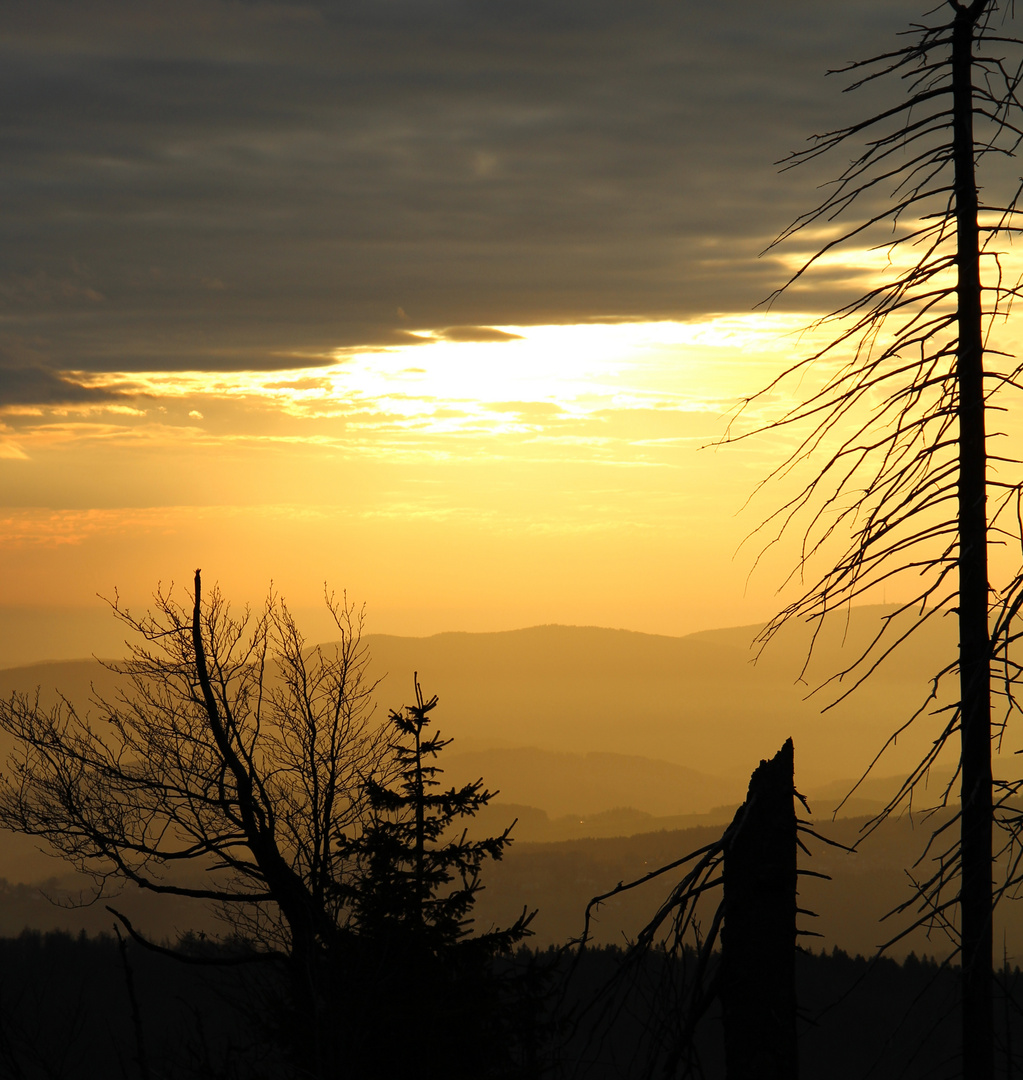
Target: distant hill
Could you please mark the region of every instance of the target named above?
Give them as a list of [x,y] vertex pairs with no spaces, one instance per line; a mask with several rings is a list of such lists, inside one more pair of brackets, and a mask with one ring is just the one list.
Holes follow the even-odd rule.
[[[866,606],[836,619],[819,637],[811,670],[798,682],[810,643],[808,627],[787,627],[754,664],[750,646],[759,628],[742,627],[671,637],[589,627],[546,626],[498,633],[445,633],[426,638],[368,635],[373,675],[384,678],[376,694],[381,715],[412,699],[412,674],[417,671],[425,692],[439,694],[440,706],[434,714],[441,733],[457,739],[446,755],[445,767],[479,775],[507,801],[537,807],[553,817],[630,807],[657,816],[686,815],[741,801],[751,770],[791,735],[795,739],[797,783],[803,791],[832,785],[836,804],[890,736],[924,702],[933,673],[954,654],[953,626],[935,620],[879,667],[853,696],[822,715],[829,691],[806,700],[810,687],[853,661],[890,609]],[[102,695],[114,693],[115,677],[94,661],[71,661],[0,670],[0,694],[39,686],[51,701],[56,687],[81,707],[87,703],[92,683]],[[890,748],[878,766],[879,775],[896,778],[914,765],[942,722],[924,716]],[[890,787],[870,792],[871,803],[888,798]],[[1018,734],[1016,743],[1002,747],[1007,758],[1018,746]]]
[[[476,913],[476,926],[505,925],[526,906],[539,907],[532,943],[540,947],[563,942],[581,933],[585,904],[596,895],[612,890],[619,882],[634,880],[721,837],[721,825],[646,833],[626,838],[582,839],[553,843],[514,843],[502,862],[488,867]],[[818,916],[800,915],[799,928],[822,935],[807,942],[814,950],[838,948],[868,956],[917,917],[916,904],[909,912],[882,920],[897,905],[913,897],[906,871],[919,859],[934,826],[948,819],[947,813],[925,822],[904,817],[887,822],[853,854],[806,837],[811,856],[799,855],[799,866],[830,876],[831,880],[800,877],[798,903]],[[597,943],[619,944],[637,934],[682,875],[676,871],[606,902],[597,912],[594,932]],[[1015,965],[1023,951],[1023,901],[1004,900],[996,916],[996,941]],[[912,951],[945,957],[952,951],[948,939],[937,929],[929,937],[922,929],[897,944],[889,954],[900,958]],[[850,847],[860,841],[867,818],[850,818],[816,825],[819,833]],[[700,919],[706,928],[718,898],[715,894]],[[914,872],[922,875],[931,864],[925,860]]]
[[469,836],[478,837],[497,835],[514,822],[512,837],[517,843],[555,843],[569,840],[623,838],[651,832],[696,828],[707,826],[721,829],[730,822],[735,812],[735,806],[724,806],[699,814],[657,816],[629,807],[620,807],[588,814],[573,813],[553,817],[537,807],[495,801],[481,811],[468,826]]
[[[482,778],[501,794],[476,825],[494,834],[519,817],[511,853],[488,873],[477,923],[506,922],[526,904],[541,906],[536,943],[559,941],[578,932],[586,899],[717,837],[746,790],[750,771],[791,735],[796,743],[796,785],[808,796],[815,817],[826,820],[879,749],[925,699],[933,673],[954,655],[954,632],[948,621],[929,623],[907,647],[880,665],[856,694],[822,716],[827,694],[805,701],[809,687],[850,663],[890,609],[862,607],[821,634],[811,670],[798,682],[810,640],[806,627],[788,627],[754,665],[749,647],[757,627],[731,628],[676,638],[597,628],[549,626],[493,634],[443,634],[421,639],[371,635],[372,675],[383,678],[377,693],[380,716],[412,699],[412,672],[417,671],[425,692],[440,696],[434,717],[441,732],[456,739],[440,761],[451,784]],[[919,855],[929,827],[892,822],[857,856],[819,847],[812,867],[834,875],[833,885],[806,880],[800,895],[820,912],[824,943],[864,952],[890,934],[876,920],[905,893],[905,869]],[[93,692],[109,697],[116,693],[117,677],[93,660],[0,669],[0,694],[39,687],[44,700],[54,701],[58,690],[83,710]],[[926,716],[897,742],[845,807],[845,814],[873,812],[889,798],[941,724]],[[46,904],[35,890],[12,884],[0,889],[0,933],[18,932],[22,925],[108,927],[110,919],[100,906],[73,915]],[[5,837],[0,844],[0,876],[15,884],[50,879],[53,896],[80,887],[63,865],[43,856],[23,837]],[[195,909],[129,893],[122,901],[155,933],[169,936],[196,923]],[[603,940],[615,941],[636,930],[657,899],[657,886],[610,903],[601,918]],[[828,833],[849,843],[863,822],[848,818],[827,826]],[[1019,736],[1012,731],[1003,748],[1004,772],[1016,771]],[[949,767],[922,794],[923,802],[936,802]],[[1010,953],[1023,949],[1011,906]],[[941,949],[919,938],[904,947],[933,953]]]
[[[552,841],[586,837],[612,837],[727,823],[745,797],[747,782],[733,776],[714,777],[671,763],[637,756],[602,753],[576,754],[527,748],[458,752],[456,743],[443,755],[444,784],[461,784],[483,778],[488,789],[498,794],[476,821],[486,833],[500,832],[513,818],[519,818],[514,834],[519,840]],[[857,787],[855,778],[847,777],[816,787],[802,789],[814,814],[826,819],[841,804],[841,817],[878,813],[901,784],[903,776],[870,776]],[[926,793],[936,802],[943,786],[935,776]]]
[[[792,735],[795,741],[797,783],[812,788],[861,773],[890,736],[925,700],[934,671],[954,656],[954,634],[948,620],[928,622],[898,655],[885,660],[854,695],[822,716],[821,709],[832,699],[826,692],[806,701],[806,694],[825,677],[851,664],[890,608],[855,608],[848,622],[839,616],[818,639],[812,669],[798,682],[811,641],[808,627],[787,627],[754,664],[750,647],[758,628],[746,627],[700,633],[678,638],[596,628],[551,626],[491,634],[442,634],[423,639],[371,636],[374,672],[388,675],[380,690],[381,702],[392,708],[411,698],[413,670],[428,693],[440,695],[437,723],[459,750],[531,746],[554,752],[627,754],[670,762],[710,776],[731,777],[743,786],[753,768]],[[915,765],[942,722],[924,717],[890,749],[880,767],[889,776]],[[508,799],[528,802],[507,789]]]
[[626,806],[654,816],[704,813],[716,804],[742,802],[745,785],[733,777],[714,777],[670,762],[628,754],[601,752],[576,753],[542,750],[534,747],[481,750],[460,752],[457,740],[439,760],[445,771],[445,782],[467,782],[482,777],[490,791],[498,790],[504,798],[542,809],[552,816],[591,815]]

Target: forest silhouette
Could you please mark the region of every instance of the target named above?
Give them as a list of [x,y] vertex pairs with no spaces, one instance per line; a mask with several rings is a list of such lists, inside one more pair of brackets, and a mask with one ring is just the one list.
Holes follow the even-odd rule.
[[[444,704],[414,688],[414,702],[379,719],[371,712],[378,693],[356,608],[333,602],[340,640],[310,648],[279,600],[237,618],[216,589],[204,600],[198,575],[191,605],[160,593],[152,613],[114,612],[138,638],[128,660],[94,668],[112,677],[85,702],[17,690],[5,699],[0,722],[17,739],[0,796],[4,825],[54,845],[83,875],[51,887],[51,899],[85,906],[98,935],[28,932],[6,938],[0,1060],[11,1076],[200,1076],[227,1077],[556,1076],[645,1076],[667,1067],[723,1076],[726,1042],[713,985],[722,958],[706,936],[702,958],[666,927],[650,935],[643,955],[604,942],[643,937],[643,925],[664,902],[665,877],[596,906],[586,947],[576,945],[588,899],[691,850],[718,846],[735,809],[726,806],[699,829],[643,832],[628,838],[514,846],[513,812],[495,800],[480,777],[450,783],[443,769],[456,749],[436,726]],[[793,1030],[803,1068],[843,1053],[842,1075],[900,1075],[903,1067],[936,1068],[958,1052],[946,1024],[934,1038],[934,1009],[954,1009],[954,969],[937,959],[867,964],[833,945],[804,951],[792,975],[805,1014]],[[800,866],[868,891],[843,896],[854,909],[885,880],[876,860],[812,842],[813,855]],[[1006,1045],[1021,1038],[1014,1017],[1018,971],[1004,968]],[[802,879],[798,907],[820,907],[834,881]],[[0,895],[0,908],[33,916],[26,886]],[[692,908],[692,927],[710,927],[715,903],[709,895]],[[844,818],[834,838],[852,845],[865,819]],[[867,1018],[874,1026],[852,1056],[841,1047]],[[903,843],[889,859],[892,895],[909,849]],[[792,746],[778,798],[792,808]],[[789,955],[795,958],[796,893],[791,899]],[[746,890],[755,911],[763,908],[764,886]],[[867,921],[865,954],[877,940],[875,916]],[[943,943],[920,940],[917,951],[942,954]],[[699,1024],[689,1024],[694,995],[702,1001]],[[829,935],[843,925],[832,913]]]
[[[858,121],[823,133],[782,162],[786,169],[839,150],[847,159],[814,208],[796,217],[769,248],[811,234],[770,303],[782,300],[842,248],[880,247],[889,266],[854,299],[843,299],[811,329],[831,333],[742,403],[723,443],[766,435],[790,440],[766,480],[790,484],[756,530],[767,552],[794,530],[799,550],[788,572],[797,596],[759,633],[761,647],[777,646],[797,622],[812,628],[798,674],[832,716],[866,715],[863,724],[812,733],[746,685],[704,677],[721,635],[688,644],[685,690],[668,715],[656,716],[657,674],[626,658],[640,643],[619,634],[611,666],[639,721],[630,726],[620,707],[580,711],[560,658],[542,653],[553,627],[526,631],[547,716],[519,689],[503,702],[541,740],[552,714],[571,714],[586,727],[591,776],[623,767],[687,788],[688,804],[654,810],[618,804],[582,811],[635,829],[643,816],[705,817],[709,838],[611,882],[580,875],[579,846],[554,864],[588,888],[577,938],[530,951],[525,943],[544,918],[533,878],[509,910],[482,919],[484,879],[497,883],[515,829],[472,766],[483,753],[538,792],[545,755],[578,755],[578,730],[561,723],[559,747],[500,746],[500,719],[463,756],[448,787],[439,760],[450,742],[432,725],[445,687],[411,678],[415,701],[374,717],[379,680],[371,668],[360,610],[327,594],[338,641],[309,648],[285,604],[272,593],[260,611],[239,613],[196,572],[189,597],[158,590],[151,610],[137,616],[115,599],[112,610],[131,635],[127,658],[105,665],[111,681],[90,688],[88,712],[65,690],[53,698],[16,687],[0,703],[0,724],[12,743],[0,786],[0,826],[52,848],[87,885],[73,903],[110,912],[114,939],[23,936],[5,942],[17,980],[0,998],[0,1059],[11,1076],[67,1076],[117,1064],[123,1075],[337,1077],[727,1076],[728,1080],[791,1080],[808,1067],[834,1074],[1012,1076],[1020,1056],[1020,983],[1004,909],[1023,883],[1023,780],[996,760],[1016,715],[1023,574],[988,557],[1006,541],[1023,548],[1018,458],[991,450],[998,403],[1020,389],[1023,370],[991,343],[991,331],[1019,297],[997,245],[1013,238],[1019,189],[982,202],[978,167],[1019,148],[1022,69],[990,52],[1021,45],[997,26],[995,0],[948,0],[938,21],[913,27],[906,43],[845,68],[854,89],[898,78],[906,93]],[[909,883],[869,964],[833,948],[815,955],[812,898],[837,885],[826,860],[892,837],[903,813],[910,826],[924,818],[922,854],[900,862]],[[835,784],[828,762],[863,744],[866,731],[877,745],[846,794],[869,803],[880,760],[902,775],[848,844],[820,826],[796,783]],[[214,909],[223,927],[159,937],[120,903],[119,894]],[[892,700],[909,649],[928,660],[930,692],[911,710]],[[45,985],[29,1004],[34,969],[59,969],[77,994],[63,1014],[50,1005],[39,1028]],[[851,607],[890,588],[906,597],[856,640]],[[836,625],[852,653],[820,677],[811,673]],[[622,927],[625,900],[651,886],[661,890],[638,927]],[[873,1036],[848,1049],[850,1016],[862,1026],[879,1000],[887,1009]],[[152,1003],[170,986],[197,1005],[188,1020]],[[89,979],[122,978],[119,1020]],[[673,725],[682,701],[710,716],[713,727]],[[585,683],[602,665],[578,634]],[[672,643],[645,641],[644,657],[679,657]],[[458,641],[482,654],[508,645],[496,637]],[[629,940],[618,950],[596,937],[599,922]],[[778,393],[811,372],[805,398]],[[869,892],[881,893],[882,877],[867,866]],[[916,956],[920,941],[937,942],[932,957]],[[175,976],[156,975],[155,962],[177,965]],[[882,954],[910,950],[900,968]]]

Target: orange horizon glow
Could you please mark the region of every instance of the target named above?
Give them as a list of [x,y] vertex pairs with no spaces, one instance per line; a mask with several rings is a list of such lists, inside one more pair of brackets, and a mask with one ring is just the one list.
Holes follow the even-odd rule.
[[[334,362],[279,372],[112,373],[87,380],[121,396],[89,405],[2,410],[0,450],[17,501],[0,511],[0,542],[8,572],[6,606],[101,611],[96,595],[120,594],[143,605],[158,581],[183,580],[197,564],[238,603],[259,603],[272,580],[296,609],[316,611],[325,581],[368,605],[372,630],[419,635],[452,629],[495,630],[553,622],[609,626],[669,634],[766,621],[782,602],[776,591],[797,558],[796,536],[772,550],[751,577],[760,541],[742,544],[786,487],[766,492],[742,510],[759,483],[795,443],[785,430],[718,447],[730,422],[757,427],[830,368],[777,388],[736,419],[737,402],[828,339],[829,326],[806,330],[810,315],[768,312],[677,322],[489,327],[490,340],[452,340],[441,331],[420,331],[421,344],[335,353]],[[877,602],[902,600],[897,589],[868,598]]]

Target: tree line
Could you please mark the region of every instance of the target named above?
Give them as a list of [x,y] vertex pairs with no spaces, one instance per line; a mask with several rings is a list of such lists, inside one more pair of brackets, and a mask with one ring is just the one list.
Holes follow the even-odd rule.
[[[92,720],[65,701],[50,709],[21,694],[0,706],[0,723],[18,742],[0,791],[0,824],[45,840],[95,881],[97,900],[117,881],[219,905],[242,946],[232,963],[280,965],[286,990],[266,1014],[282,1018],[282,1054],[299,1075],[322,1078],[345,1072],[384,1078],[415,1065],[420,1075],[473,1075],[502,1056],[504,1014],[492,964],[528,934],[528,911],[507,928],[473,935],[470,915],[484,860],[501,857],[510,834],[473,842],[448,833],[490,799],[481,783],[443,791],[434,761],[446,742],[428,728],[436,701],[415,688],[415,702],[374,726],[358,611],[327,598],[341,638],[334,650],[307,649],[285,606],[273,597],[256,617],[235,618],[216,589],[204,600],[198,570],[190,607],[159,593],[154,611],[137,619],[115,602],[113,611],[142,640],[118,669],[129,686],[115,701],[97,699]],[[1023,486],[1012,476],[1019,459],[990,449],[998,400],[1023,388],[1023,368],[990,345],[992,329],[1020,295],[1020,284],[1006,272],[1020,188],[982,200],[978,167],[1019,147],[1022,68],[1003,57],[1021,43],[1005,32],[995,0],[947,0],[940,19],[914,27],[906,44],[845,68],[856,87],[894,76],[909,92],[865,119],[823,134],[785,160],[788,168],[836,150],[852,155],[818,204],[791,224],[780,241],[812,226],[827,237],[778,292],[796,287],[842,245],[875,244],[888,252],[892,271],[820,321],[836,335],[746,402],[760,403],[788,378],[824,366],[820,387],[759,430],[797,433],[774,475],[787,477],[809,459],[821,464],[764,525],[776,537],[801,521],[801,553],[791,573],[805,584],[797,598],[765,629],[765,641],[790,618],[818,625],[835,611],[894,584],[908,597],[856,662],[835,676],[844,697],[902,642],[898,615],[915,610],[919,622],[949,614],[959,625],[959,652],[935,670],[934,692],[908,724],[929,716],[935,725],[931,748],[885,811],[891,814],[910,798],[944,749],[955,747],[958,790],[946,789],[957,830],[941,826],[930,839],[935,868],[914,881],[912,924],[949,935],[959,959],[960,1070],[972,1080],[993,1078],[996,1059],[993,909],[1023,883],[1021,781],[994,778],[992,760],[1020,706],[1016,692],[1023,571],[993,581],[990,551],[1007,541],[1023,552]],[[939,683],[954,678],[958,697],[949,709],[937,704]],[[996,886],[992,868],[1001,853],[1010,869]],[[144,937],[121,915],[124,932],[141,942]]]
[[[285,1063],[302,1077],[389,1077],[414,1068],[420,1076],[459,1077],[513,1069],[515,1053],[505,1019],[506,988],[493,974],[492,960],[525,938],[532,915],[525,910],[511,926],[473,933],[472,911],[485,861],[502,857],[511,834],[472,840],[461,826],[493,797],[480,780],[460,787],[443,787],[437,758],[449,742],[430,726],[437,698],[425,698],[416,680],[414,704],[390,712],[385,724],[375,724],[361,614],[344,600],[326,597],[340,638],[333,645],[308,648],[285,603],[272,595],[260,613],[235,616],[217,588],[204,597],[201,574],[196,570],[191,604],[182,606],[170,591],[157,593],[154,607],[138,619],[114,601],[113,612],[135,634],[128,659],[112,666],[124,683],[114,699],[95,698],[87,716],[65,699],[43,709],[37,695],[16,694],[0,705],[0,725],[15,737],[15,749],[0,783],[0,825],[42,839],[94,882],[93,902],[104,900],[121,884],[216,905],[228,930],[228,949],[206,959],[219,965],[273,966],[287,977],[273,982],[262,1010]],[[110,905],[125,934],[152,949],[164,948]]]

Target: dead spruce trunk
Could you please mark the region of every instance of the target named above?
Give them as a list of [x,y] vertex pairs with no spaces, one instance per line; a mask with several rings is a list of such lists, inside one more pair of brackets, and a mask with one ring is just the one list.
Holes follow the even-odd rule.
[[751,777],[747,798],[735,817],[725,837],[721,979],[720,988],[724,1024],[727,1080],[795,1080],[797,1075],[796,1004],[795,981],[797,846],[794,794],[793,744],[790,738],[771,761],[762,761]]

